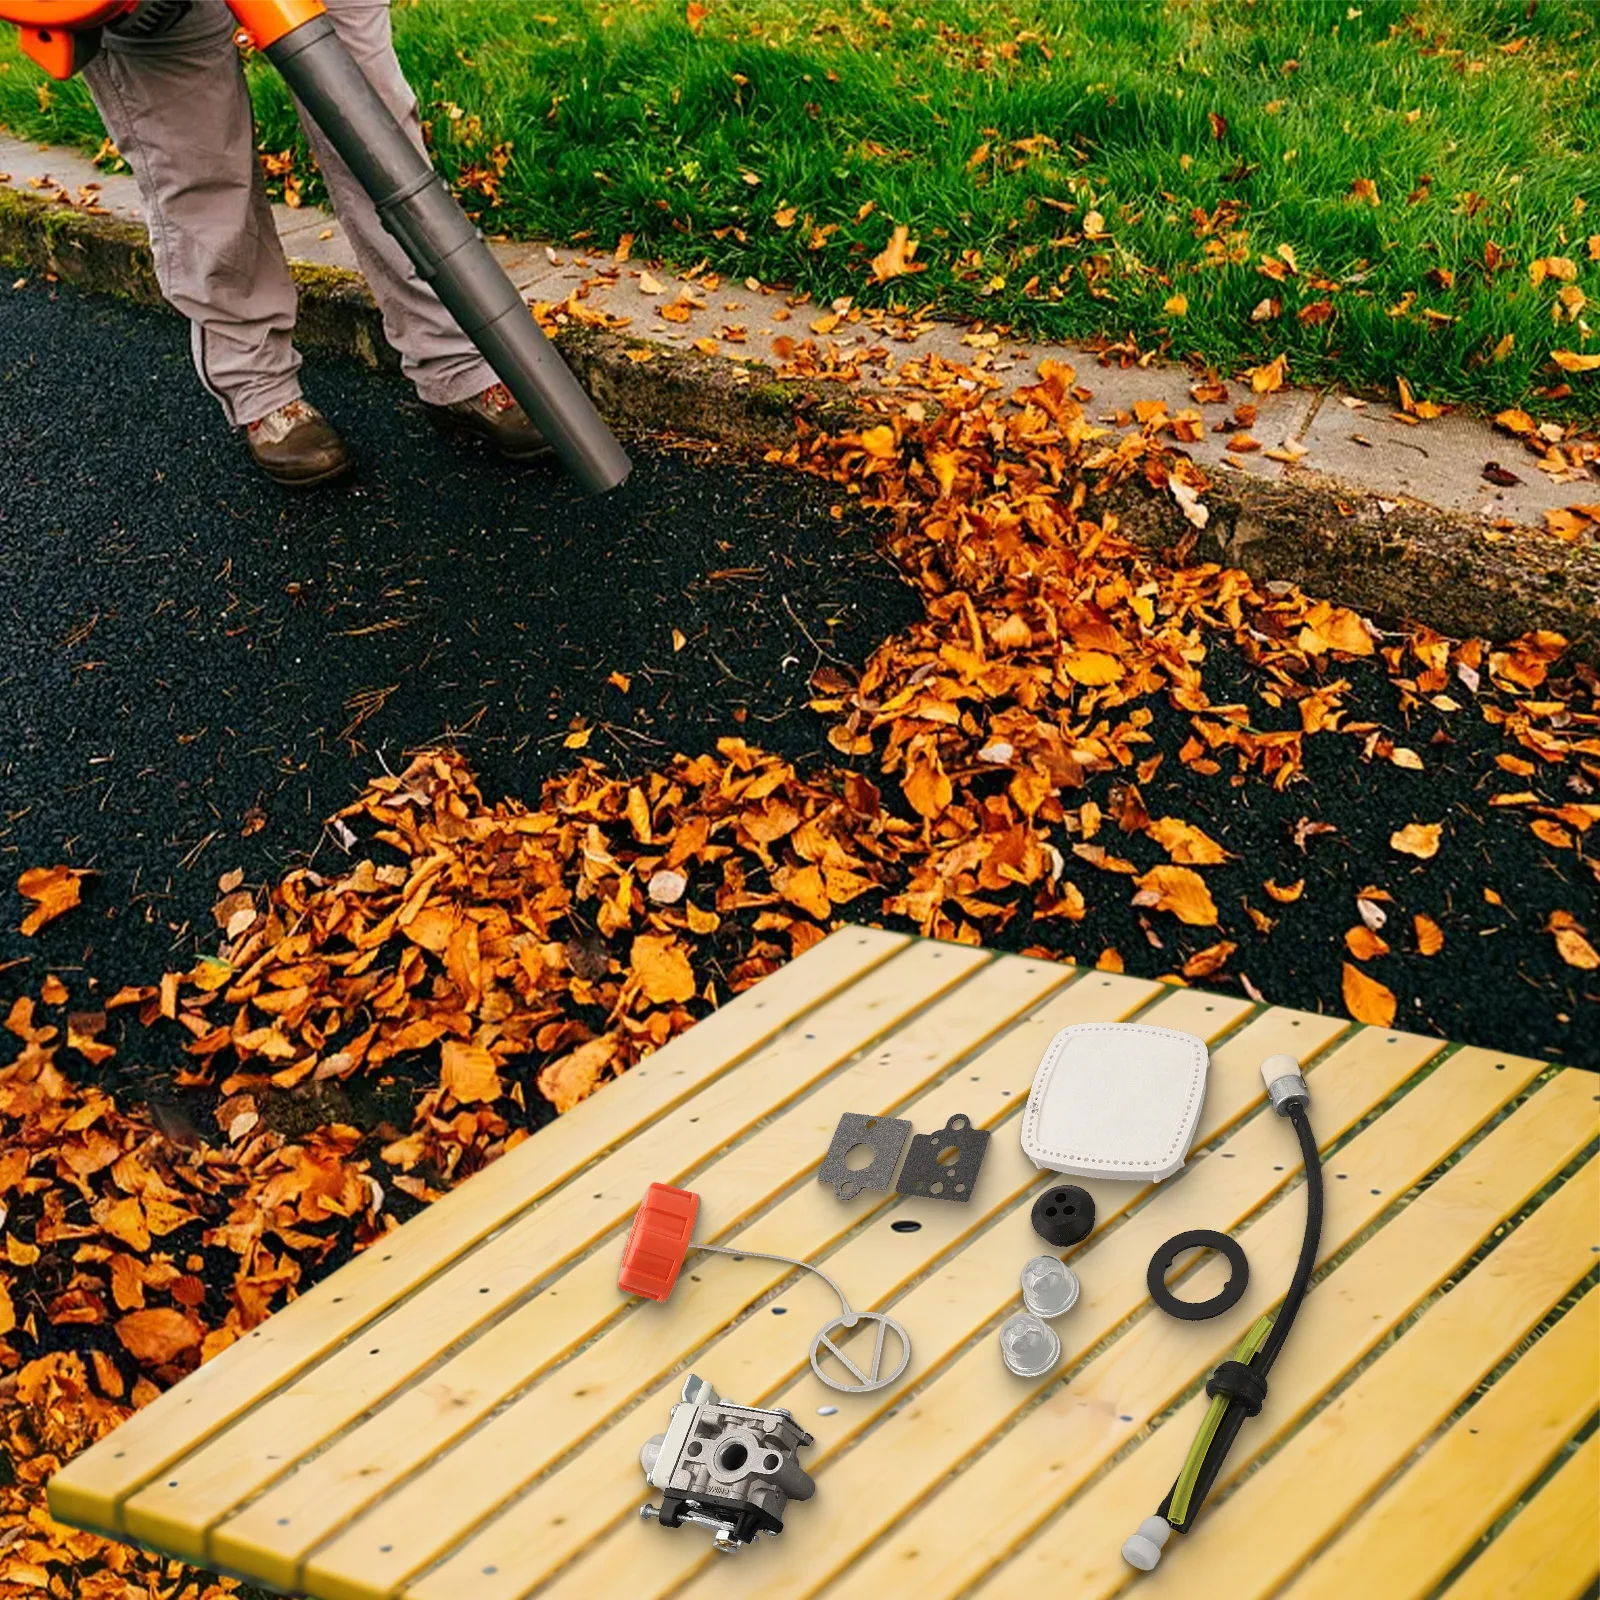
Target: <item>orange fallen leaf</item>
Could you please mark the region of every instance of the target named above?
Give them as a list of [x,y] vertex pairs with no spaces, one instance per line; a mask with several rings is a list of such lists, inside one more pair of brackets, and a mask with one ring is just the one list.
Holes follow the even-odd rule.
[[132,1196],[126,1196],[113,1200],[97,1203],[93,1210],[94,1217],[104,1232],[136,1251],[143,1252],[150,1248],[151,1236],[139,1198]]
[[1075,682],[1087,686],[1103,686],[1118,681],[1123,675],[1123,667],[1115,656],[1095,650],[1079,650],[1070,652],[1063,660],[1063,669]]
[[441,1084],[456,1100],[465,1104],[492,1102],[502,1094],[503,1088],[493,1056],[486,1047],[448,1038],[441,1046]]
[[630,963],[633,973],[640,981],[642,992],[653,1005],[686,1001],[695,994],[695,982],[687,953],[681,943],[673,936],[639,935],[632,942]]
[[155,1308],[128,1313],[116,1322],[115,1330],[121,1343],[141,1364],[162,1365],[198,1346],[203,1335],[200,1327],[182,1312],[169,1308]]
[[71,1013],[68,1019],[67,1044],[92,1064],[99,1065],[114,1057],[117,1053],[114,1046],[100,1042],[97,1035],[105,1025],[105,1013]]
[[890,459],[894,456],[896,447],[896,437],[892,427],[880,424],[863,430],[860,436],[861,446],[870,455],[879,459]]
[[1584,928],[1570,913],[1558,910],[1551,913],[1546,929],[1553,934],[1558,954],[1566,964],[1579,969],[1592,971],[1600,968],[1600,955],[1586,937]]
[[783,898],[813,917],[823,918],[830,914],[831,904],[821,869],[816,864],[809,864],[784,876],[779,891]]
[[617,1052],[619,1042],[616,1034],[607,1034],[587,1041],[565,1056],[547,1065],[538,1075],[538,1088],[560,1113],[565,1113],[595,1090]]
[[1439,850],[1443,824],[1424,824],[1412,823],[1394,832],[1390,838],[1390,845],[1395,851],[1424,860],[1432,859]]
[[873,281],[882,283],[899,276],[924,270],[925,264],[913,263],[918,243],[909,237],[909,230],[904,224],[895,227],[886,246],[871,262]]
[[20,931],[25,936],[30,936],[80,903],[82,880],[87,876],[87,872],[60,865],[48,868],[32,868],[22,872],[17,881],[17,890],[22,897],[35,902],[35,907],[22,921]]
[[1577,373],[1594,371],[1600,368],[1600,352],[1583,354],[1568,350],[1560,349],[1551,352],[1551,358],[1557,366],[1566,371]]
[[1554,848],[1563,849],[1574,849],[1574,840],[1572,834],[1558,822],[1544,818],[1539,818],[1529,822],[1530,829],[1542,842]]
[[1497,414],[1493,419],[1495,424],[1506,431],[1518,436],[1532,435],[1536,430],[1537,424],[1527,412],[1519,408],[1510,408]]
[[930,740],[919,740],[913,750],[902,785],[906,798],[919,815],[931,820],[941,815],[950,803],[953,792],[951,781],[941,765],[936,748]]
[[1444,945],[1444,934],[1437,922],[1427,915],[1419,913],[1413,916],[1413,925],[1419,953],[1427,958],[1435,955]]
[[1189,980],[1210,977],[1223,968],[1238,946],[1235,942],[1224,940],[1194,954],[1182,965],[1182,975]]
[[1216,865],[1227,861],[1227,853],[1222,846],[1198,828],[1175,817],[1159,818],[1148,826],[1147,832],[1169,855],[1174,862],[1186,865]]
[[1286,380],[1288,365],[1288,355],[1284,354],[1265,364],[1249,369],[1247,374],[1254,392],[1260,394],[1276,392],[1282,388]]
[[1387,1027],[1393,1025],[1397,1004],[1395,994],[1384,985],[1366,974],[1348,961],[1342,964],[1342,994],[1347,1013],[1356,1020],[1374,1026]]
[[1161,865],[1135,879],[1137,890],[1132,901],[1134,905],[1170,912],[1187,926],[1216,926],[1218,921],[1217,908],[1203,879],[1189,867]]
[[1287,886],[1280,886],[1272,879],[1264,881],[1263,887],[1270,897],[1279,903],[1293,903],[1301,897],[1305,888],[1305,880],[1301,879]]
[[1363,924],[1351,927],[1344,935],[1344,941],[1348,950],[1357,960],[1369,960],[1389,953],[1390,945],[1378,934]]

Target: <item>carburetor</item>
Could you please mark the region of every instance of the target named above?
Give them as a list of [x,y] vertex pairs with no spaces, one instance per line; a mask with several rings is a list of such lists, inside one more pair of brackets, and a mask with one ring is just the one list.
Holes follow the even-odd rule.
[[674,1405],[668,1430],[649,1439],[640,1450],[640,1463],[650,1484],[664,1493],[661,1505],[644,1504],[639,1516],[675,1528],[688,1521],[714,1530],[714,1549],[730,1554],[762,1533],[776,1538],[788,1500],[809,1500],[816,1486],[797,1460],[797,1450],[814,1442],[786,1410],[739,1406],[721,1400],[709,1383],[690,1373],[684,1384],[681,1403]]

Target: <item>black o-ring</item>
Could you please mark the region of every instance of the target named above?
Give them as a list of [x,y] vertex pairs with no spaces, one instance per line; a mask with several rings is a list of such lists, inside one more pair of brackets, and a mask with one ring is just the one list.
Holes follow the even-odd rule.
[[[1152,1256],[1147,1273],[1147,1288],[1152,1299],[1159,1308],[1174,1318],[1189,1321],[1207,1320],[1228,1311],[1242,1298],[1249,1281],[1248,1261],[1241,1246],[1230,1237],[1214,1230],[1196,1229],[1178,1234],[1161,1245]],[[1226,1257],[1231,1267],[1230,1279],[1217,1295],[1203,1302],[1191,1302],[1179,1299],[1167,1286],[1165,1277],[1174,1260],[1185,1251],[1199,1248],[1210,1249]]]

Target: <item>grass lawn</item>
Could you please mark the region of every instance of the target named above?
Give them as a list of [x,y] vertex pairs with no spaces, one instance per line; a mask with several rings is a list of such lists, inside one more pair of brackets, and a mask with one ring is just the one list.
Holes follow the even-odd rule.
[[[604,244],[634,235],[633,252],[836,296],[986,319],[1057,338],[1124,340],[1231,372],[1287,354],[1290,378],[1389,390],[1405,377],[1418,399],[1600,419],[1600,372],[1562,372],[1551,351],[1600,352],[1600,323],[1584,292],[1600,297],[1600,8],[1593,0],[1007,0],[932,0],[896,6],[856,0],[462,0],[417,0],[395,8],[400,51],[430,120],[437,152],[489,229]],[[0,50],[0,122],[26,134],[97,146],[102,135],[80,84],[45,90],[8,41]],[[283,87],[259,64],[251,70],[265,151],[295,150],[296,181],[316,195]],[[917,243],[912,272],[875,283],[871,266],[901,223]]]

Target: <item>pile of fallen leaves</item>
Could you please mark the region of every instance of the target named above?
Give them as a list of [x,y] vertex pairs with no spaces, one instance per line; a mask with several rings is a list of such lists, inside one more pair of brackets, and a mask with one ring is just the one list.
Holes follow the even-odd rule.
[[[58,1463],[418,1207],[824,935],[839,915],[891,920],[939,937],[983,943],[1015,922],[1047,932],[1081,920],[1094,897],[1117,896],[1190,941],[1166,978],[1179,983],[1220,973],[1236,946],[1205,877],[1227,852],[1187,818],[1150,813],[1142,795],[1166,757],[1151,747],[1152,702],[1176,706],[1191,729],[1176,758],[1197,774],[1236,784],[1295,782],[1310,737],[1354,739],[1366,761],[1421,764],[1381,728],[1348,716],[1343,664],[1379,655],[1407,704],[1476,705],[1506,736],[1499,767],[1518,782],[1549,766],[1578,798],[1555,806],[1528,787],[1495,798],[1525,808],[1538,837],[1582,856],[1600,776],[1599,680],[1577,667],[1551,689],[1565,641],[1539,633],[1500,649],[1425,633],[1383,636],[1352,611],[1213,565],[1152,556],[1121,537],[1105,493],[1134,482],[1201,517],[1207,480],[1164,446],[1165,415],[1120,438],[1089,424],[1073,371],[1049,362],[1019,391],[935,358],[903,368],[881,421],[844,435],[804,435],[782,458],[892,516],[891,550],[926,599],[924,620],[878,649],[857,680],[824,667],[815,687],[839,764],[807,773],[736,738],[631,781],[584,760],[532,803],[484,800],[460,757],[436,752],[377,780],[329,825],[346,859],[337,873],[301,868],[262,890],[223,878],[215,953],[81,1010],[59,978],[14,1003],[4,1024],[18,1051],[0,1073],[0,1421],[14,1475],[0,1487],[0,1595],[172,1593],[180,1569],[50,1524],[39,1487]],[[1388,1024],[1396,997],[1362,967],[1383,947],[1384,893],[1372,888],[1346,941],[1344,1001],[1358,1019]],[[95,1076],[155,1062],[186,1110],[118,1103]],[[77,905],[81,873],[54,867],[23,875],[31,930]],[[1212,700],[1207,658],[1222,643],[1249,666],[1259,706]],[[1560,913],[1548,928],[1563,962],[1593,970],[1600,960],[1577,917]],[[1393,850],[1424,861],[1438,849],[1441,822],[1418,822],[1394,834]],[[1142,873],[1118,848],[1132,834],[1150,838],[1168,859]],[[1292,901],[1304,886],[1266,882],[1267,900]],[[362,1093],[388,1110],[343,1121]],[[1424,954],[1440,930],[1418,915],[1414,935]]]
[[[351,1156],[361,1137],[353,1128],[328,1127],[295,1144],[270,1134],[207,1145],[191,1133],[170,1135],[144,1109],[124,1110],[111,1095],[57,1066],[58,1052],[93,1048],[93,1020],[62,1012],[71,999],[63,984],[50,979],[41,1005],[19,997],[4,1021],[18,1053],[0,1073],[0,1226],[5,1240],[0,1289],[0,1433],[8,1469],[0,1484],[0,1595],[173,1596],[182,1568],[53,1524],[43,1507],[42,1485],[58,1467],[184,1373],[252,1327],[334,1248],[348,1249],[375,1235],[382,1191]],[[187,1586],[188,1595],[221,1593],[226,1584]]]

